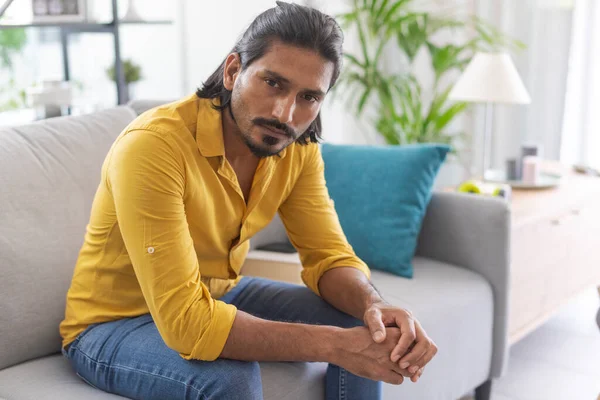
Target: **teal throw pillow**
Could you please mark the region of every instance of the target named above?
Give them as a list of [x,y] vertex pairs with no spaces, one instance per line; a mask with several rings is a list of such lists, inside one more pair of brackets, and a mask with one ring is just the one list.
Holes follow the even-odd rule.
[[424,216],[431,197],[434,180],[450,149],[447,145],[428,144],[397,146],[367,146],[322,144],[322,154],[325,165],[325,178],[330,196],[333,200],[344,232],[355,252],[370,268],[385,271],[408,278],[413,278],[412,259],[415,253],[419,234]]

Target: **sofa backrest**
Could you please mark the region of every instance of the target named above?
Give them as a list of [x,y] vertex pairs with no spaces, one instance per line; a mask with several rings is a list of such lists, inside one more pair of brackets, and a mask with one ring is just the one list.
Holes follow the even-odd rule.
[[137,116],[130,107],[118,107],[113,109],[82,116],[55,118],[15,128],[0,128],[0,369],[31,359],[59,352],[61,344],[58,327],[64,316],[66,295],[89,218],[92,201],[100,180],[101,166],[111,145],[122,130]]

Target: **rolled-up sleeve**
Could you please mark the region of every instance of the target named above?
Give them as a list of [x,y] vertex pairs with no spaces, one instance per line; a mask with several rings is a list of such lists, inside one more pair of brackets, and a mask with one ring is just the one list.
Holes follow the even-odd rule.
[[319,147],[315,145],[308,145],[308,153],[299,177],[290,194],[280,207],[279,212],[280,216],[292,243],[299,253],[303,268],[301,275],[303,282],[313,291],[319,295],[318,282],[322,275],[328,270],[339,267],[353,267],[362,271],[370,278],[370,270],[362,260],[357,257],[344,234],[332,201],[327,190],[324,175],[324,164]]
[[214,360],[221,354],[236,315],[236,307],[212,298],[207,287],[201,281],[199,263],[189,229],[184,208],[185,166],[176,146],[167,135],[147,130],[134,130],[125,134],[115,143],[107,160],[105,179],[114,200],[118,225],[143,295],[156,326],[167,346],[176,351],[185,359]]

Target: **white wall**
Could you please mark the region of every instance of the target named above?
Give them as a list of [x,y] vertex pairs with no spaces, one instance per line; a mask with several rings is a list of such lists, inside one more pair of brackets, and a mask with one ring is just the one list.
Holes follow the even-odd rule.
[[[527,49],[511,54],[516,66],[532,99],[531,104],[525,106],[511,105],[499,105],[495,107],[492,162],[495,167],[504,168],[506,159],[518,156],[522,143],[534,143],[542,146],[544,158],[559,159],[564,104],[569,58],[569,50],[572,26],[573,0],[505,0],[501,2],[497,0],[478,0],[479,15],[487,19],[503,31],[527,44]],[[479,116],[480,124],[483,119]]]
[[204,81],[221,63],[235,44],[238,38],[252,21],[256,15],[275,4],[273,0],[254,0],[250,1],[238,0],[222,0],[214,2],[210,1],[182,0],[185,11],[185,30],[186,50],[184,58],[188,73],[185,79],[191,92]]

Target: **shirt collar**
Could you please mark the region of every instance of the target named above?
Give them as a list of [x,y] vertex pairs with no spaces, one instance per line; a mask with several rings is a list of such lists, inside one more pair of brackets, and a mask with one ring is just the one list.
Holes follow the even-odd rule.
[[[220,99],[199,99],[196,129],[196,142],[201,154],[205,157],[225,156],[222,123],[222,111],[214,109],[212,105],[220,105]],[[287,148],[281,151],[278,156],[267,157],[270,159],[283,159],[287,152]]]
[[196,142],[201,154],[205,157],[223,156],[225,154],[223,138],[221,111],[214,109],[212,104],[219,105],[219,99],[199,99],[198,106],[198,112],[196,128]]

